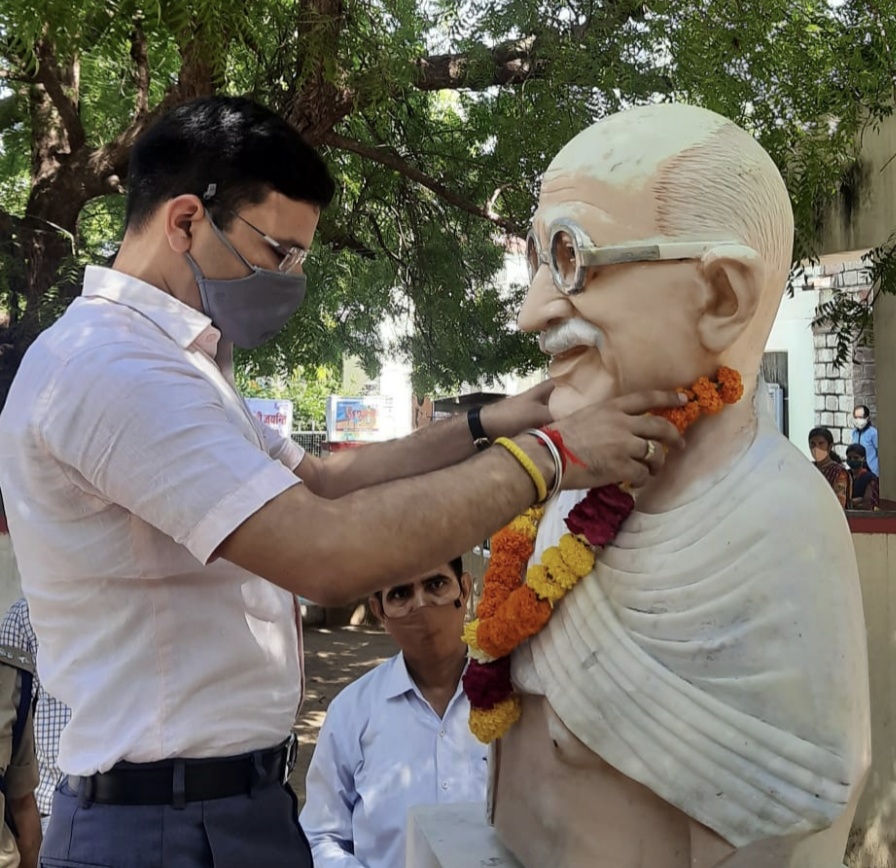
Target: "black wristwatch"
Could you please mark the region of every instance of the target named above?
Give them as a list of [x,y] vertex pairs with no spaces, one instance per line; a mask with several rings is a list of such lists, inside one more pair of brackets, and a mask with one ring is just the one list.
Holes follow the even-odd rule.
[[477,451],[481,451],[489,447],[491,443],[482,425],[480,416],[482,407],[476,407],[469,410],[467,414],[467,420],[470,432],[473,440],[473,444]]

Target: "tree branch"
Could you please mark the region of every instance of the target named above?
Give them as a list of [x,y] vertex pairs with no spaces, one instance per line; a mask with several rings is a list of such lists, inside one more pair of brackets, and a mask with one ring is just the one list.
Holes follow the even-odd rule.
[[69,149],[73,152],[79,149],[85,142],[86,138],[76,102],[66,92],[62,82],[59,68],[52,47],[43,40],[37,46],[38,67],[36,75],[36,81],[43,86],[57,111],[67,135]]
[[508,232],[519,231],[513,222],[459,195],[410,164],[392,149],[386,146],[371,146],[331,132],[321,138],[321,143],[338,149],[352,152],[386,166],[431,191],[449,204],[471,214],[487,220]]
[[415,61],[416,73],[414,84],[417,89],[425,91],[469,88],[478,90],[493,86],[515,85],[544,75],[546,63],[536,58],[536,36],[528,36],[523,38],[502,43],[490,48],[483,46],[480,51],[435,55]]
[[136,88],[135,113],[137,117],[147,113],[149,105],[150,72],[149,68],[147,42],[141,18],[137,16],[134,23],[134,29],[130,35],[131,44],[130,55],[134,63],[134,75]]

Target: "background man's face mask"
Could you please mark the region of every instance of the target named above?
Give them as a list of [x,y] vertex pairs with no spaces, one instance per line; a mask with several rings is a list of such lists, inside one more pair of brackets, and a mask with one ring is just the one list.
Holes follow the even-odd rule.
[[856,417],[854,420],[854,425],[857,429],[862,430],[867,426],[868,422],[867,418]]
[[252,273],[244,277],[232,279],[215,279],[205,277],[190,253],[185,253],[198,285],[203,311],[221,333],[223,339],[243,349],[253,349],[276,335],[303,302],[306,290],[306,277],[302,274],[293,274],[261,268],[250,263],[240,254],[214,222],[210,215],[205,213],[210,225],[218,238]]

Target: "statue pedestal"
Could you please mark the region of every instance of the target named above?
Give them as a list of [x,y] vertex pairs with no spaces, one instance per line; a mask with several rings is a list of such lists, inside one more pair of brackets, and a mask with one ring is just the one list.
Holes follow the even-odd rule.
[[494,831],[486,822],[486,807],[484,803],[458,803],[446,805],[429,805],[412,808],[409,815],[406,858],[406,868],[468,868],[472,866],[485,865],[503,868],[522,868],[519,862],[499,841]]

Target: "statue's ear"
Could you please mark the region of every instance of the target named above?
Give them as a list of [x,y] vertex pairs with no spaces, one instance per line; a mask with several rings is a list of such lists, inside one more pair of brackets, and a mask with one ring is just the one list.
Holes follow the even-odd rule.
[[721,245],[704,255],[699,266],[704,282],[705,294],[698,326],[698,335],[704,348],[715,355],[721,354],[736,342],[752,319],[758,308],[764,284],[765,266],[759,254],[749,247],[738,245]]

